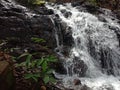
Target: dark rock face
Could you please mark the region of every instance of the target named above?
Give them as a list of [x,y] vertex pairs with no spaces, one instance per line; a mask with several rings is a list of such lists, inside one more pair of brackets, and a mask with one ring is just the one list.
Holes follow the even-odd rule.
[[36,7],[35,10],[35,12],[41,15],[49,15],[47,14],[51,15],[54,14],[53,10],[49,9],[48,9],[45,7]]
[[[45,9],[41,9],[41,11],[39,15],[37,14],[35,15],[24,7],[16,4],[17,5],[12,5],[12,2],[0,2],[0,39],[4,39],[8,41],[7,44],[9,45],[4,45],[4,48],[9,47],[11,48],[16,47],[25,47],[25,46],[29,47],[29,45],[32,45],[31,37],[38,37],[46,40],[46,44],[45,42],[44,45],[48,45],[48,48],[55,48],[56,44],[56,41],[54,35],[54,26],[51,20],[48,15],[52,14],[54,13],[50,10]],[[10,4],[7,7],[3,5],[6,3]],[[35,10],[34,13],[36,12]],[[44,8],[43,6],[42,8]],[[36,9],[37,11],[37,8]]]
[[65,31],[63,31],[63,36],[64,34],[63,39],[64,45],[68,46],[72,46],[74,43],[73,36],[72,38],[72,33],[70,29],[71,29],[71,27],[67,27]]

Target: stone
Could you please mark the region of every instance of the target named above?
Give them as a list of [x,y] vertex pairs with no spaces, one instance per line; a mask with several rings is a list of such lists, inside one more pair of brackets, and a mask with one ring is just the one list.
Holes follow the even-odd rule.
[[99,15],[98,18],[99,20],[103,22],[107,22],[107,20],[103,17]]
[[9,63],[5,61],[0,61],[0,75],[2,75],[6,70],[9,66]]
[[[0,10],[0,40],[4,40],[3,39],[8,42],[2,46],[1,45],[2,50],[7,49],[5,48],[11,49],[9,48],[14,48],[16,47],[23,51],[19,51],[24,53],[24,49],[32,47],[31,45],[35,46],[31,40],[32,37],[36,37],[44,39],[47,42],[42,44],[44,45],[42,46],[47,45],[48,48],[52,49],[56,47],[56,42],[54,34],[54,25],[49,16],[53,14],[53,11],[51,10],[49,10],[45,7],[35,7],[33,11],[28,10],[30,9],[24,8],[19,8],[22,7],[24,6],[19,5],[19,7],[18,6],[10,5],[6,8],[4,5],[4,2],[0,2],[1,5],[2,3]],[[27,12],[34,13],[36,14],[33,16],[28,15]],[[17,52],[14,53],[18,53],[18,51],[16,50]],[[36,51],[37,47],[36,49],[33,51]]]
[[54,14],[53,10],[52,9],[48,9],[45,7],[37,7],[36,9],[35,7],[35,12],[41,15],[50,15]]
[[81,60],[77,57],[75,57],[73,61],[73,69],[74,73],[78,75],[80,77],[86,76],[85,75],[88,68],[86,64]]
[[86,0],[82,0],[74,2],[70,5],[72,5],[74,7],[82,5],[84,3],[85,3]]
[[61,9],[61,11],[65,17],[66,18],[70,17],[72,14],[72,13],[67,11],[63,9],[62,11]]
[[41,86],[41,90],[46,90],[46,87],[45,86]]
[[99,7],[91,4],[92,3],[86,2],[81,6],[87,9],[86,10],[90,13],[94,14],[99,13]]
[[9,89],[13,90],[14,80],[13,75],[12,66],[10,66],[10,64],[6,61],[0,61],[0,90],[11,90]]
[[91,90],[88,86],[84,85],[83,85],[80,90]]
[[81,85],[81,81],[78,79],[74,79],[74,85]]

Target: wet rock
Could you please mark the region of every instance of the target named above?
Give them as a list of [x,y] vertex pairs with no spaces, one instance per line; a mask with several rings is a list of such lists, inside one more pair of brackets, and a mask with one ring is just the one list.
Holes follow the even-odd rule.
[[[117,66],[114,65],[114,59],[109,57],[113,57],[111,56],[116,55],[118,54],[116,53],[115,51],[113,55],[113,51],[109,48],[107,48],[105,49],[101,48],[100,53],[100,57],[101,63],[100,63],[103,70],[103,73],[107,73],[109,75],[117,75],[119,72],[115,69],[113,69]],[[116,70],[116,72],[113,71]],[[119,65],[118,63],[117,65]]]
[[66,18],[70,17],[72,14],[72,13],[65,10],[61,10],[61,11],[65,17]]
[[67,72],[63,65],[63,63],[59,61],[59,62],[52,64],[51,67],[54,68],[57,73],[62,74],[67,74]]
[[113,12],[117,15],[116,16],[120,21],[120,11],[118,10],[117,10]]
[[[50,11],[45,8],[45,10],[41,8],[41,15],[34,14],[37,13],[39,12],[35,11],[34,12],[33,16],[32,13],[32,12],[25,8],[20,8],[20,4],[19,7],[13,6],[15,5],[10,5],[10,6],[6,8],[3,3],[3,5],[0,9],[0,39],[3,39],[7,41],[6,45],[2,46],[3,50],[4,49],[8,46],[9,50],[11,48],[19,47],[20,48],[24,48],[22,47],[27,46],[29,47],[29,44],[32,43],[31,40],[32,37],[36,37],[40,38],[45,39],[46,43],[43,44],[48,46],[48,48],[55,48],[56,44],[56,41],[54,35],[54,26],[51,20],[47,15],[49,14],[53,14],[53,13],[50,9]],[[28,14],[28,12],[31,13],[31,14]],[[28,45],[26,45],[27,43]],[[47,16],[44,16],[45,15]]]
[[12,7],[11,8],[12,11],[22,13],[24,11],[20,8]]
[[87,9],[86,10],[90,13],[95,14],[95,13],[99,13],[99,7],[92,4],[88,2],[86,2],[81,6]]
[[48,9],[45,7],[37,7],[36,9],[35,7],[35,12],[42,15],[50,15],[54,14],[53,10],[52,9]]
[[74,73],[78,74],[79,77],[81,77],[85,76],[87,69],[88,69],[86,64],[81,60],[77,57],[75,57],[73,61],[74,65],[73,63],[73,69]]
[[103,22],[107,22],[107,20],[103,17],[99,15],[98,18],[99,20]]
[[74,2],[70,5],[72,5],[74,7],[82,5],[84,3],[85,3],[86,0],[82,0]]
[[74,85],[81,85],[81,81],[78,79],[74,79]]
[[80,90],[91,90],[88,86],[84,85],[83,85]]
[[65,15],[64,16],[67,18],[71,16],[73,14],[71,12],[67,12],[63,14]]
[[70,31],[69,31],[65,33],[63,38],[65,38],[63,40],[65,41],[63,41],[65,45],[70,46],[72,46],[74,41],[72,36],[72,32]]
[[72,38],[72,33],[71,29],[73,29],[71,27],[67,27],[67,25],[63,23],[64,24],[60,24],[62,25],[62,29],[63,39],[63,43],[66,47],[67,46],[71,47],[74,43],[73,36]]
[[99,88],[103,90],[105,89],[106,90],[115,90],[113,86],[110,84],[106,85],[103,85]]

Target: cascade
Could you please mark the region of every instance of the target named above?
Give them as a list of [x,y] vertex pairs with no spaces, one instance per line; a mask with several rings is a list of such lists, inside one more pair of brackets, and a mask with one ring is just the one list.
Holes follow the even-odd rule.
[[[55,34],[55,35],[57,43],[57,47],[56,50],[59,55],[64,61],[63,63],[65,68],[68,74],[62,75],[55,72],[55,76],[62,79],[63,83],[66,88],[70,88],[76,90],[80,90],[81,86],[75,86],[73,82],[76,78],[80,80],[83,86],[84,85],[85,85],[91,89],[89,90],[120,90],[120,37],[120,26],[117,19],[114,16],[110,10],[102,9],[101,10],[103,13],[96,15],[91,14],[83,9],[83,10],[79,8],[71,6],[70,2],[69,4],[61,5],[56,5],[58,4],[52,5],[46,4],[47,9],[52,9],[62,22],[64,22],[66,26],[65,32],[67,32],[71,33],[71,38],[68,39],[73,39],[72,42],[66,44],[70,44],[70,47],[68,47],[64,48],[65,49],[70,49],[68,53],[68,55],[64,55],[62,52],[64,44],[63,44],[65,41],[62,42],[60,39],[65,39],[61,37],[60,37],[62,33],[61,32],[62,30],[57,29],[54,20],[53,21],[51,16],[51,19],[54,24]],[[28,9],[20,5],[16,5],[16,3],[11,0],[2,0],[0,1],[4,7],[8,9],[12,6],[16,8],[20,8],[24,11],[26,16],[32,17],[36,14],[29,12],[29,10]]]
[[[76,88],[73,84],[73,82],[75,78],[79,78],[82,84],[84,84],[91,88],[89,89],[92,90],[120,90],[120,80],[119,82],[120,76],[120,48],[118,34],[120,31],[120,25],[116,22],[118,22],[118,20],[110,14],[112,14],[110,10],[102,9],[100,9],[104,11],[104,14],[94,15],[87,12],[86,11],[77,9],[77,7],[72,7],[70,3],[63,5],[52,5],[46,4],[47,9],[52,9],[56,15],[58,15],[62,22],[66,23],[66,30],[69,26],[72,34],[73,42],[69,52],[69,55],[66,57],[64,57],[64,66],[67,70],[67,74],[62,76],[62,80],[65,87],[74,89],[75,90],[80,90],[80,86]],[[105,18],[103,19],[105,20],[100,20],[99,17]],[[61,75],[57,74],[56,75],[57,77],[61,77]],[[59,38],[57,35],[57,42],[59,42]],[[66,17],[65,13],[69,13]],[[60,46],[64,47],[62,45],[58,45],[56,46]]]

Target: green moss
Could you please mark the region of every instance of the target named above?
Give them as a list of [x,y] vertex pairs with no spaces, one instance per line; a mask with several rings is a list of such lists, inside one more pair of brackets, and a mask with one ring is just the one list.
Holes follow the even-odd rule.
[[88,0],[90,3],[96,6],[97,5],[97,1],[95,0]]
[[44,5],[45,4],[45,0],[28,0],[27,2],[32,5]]

